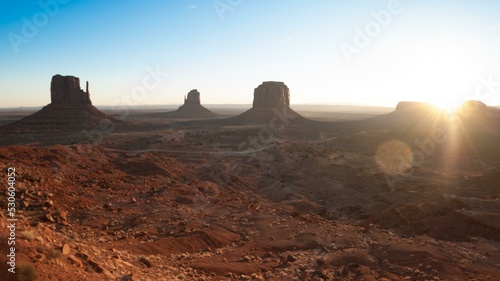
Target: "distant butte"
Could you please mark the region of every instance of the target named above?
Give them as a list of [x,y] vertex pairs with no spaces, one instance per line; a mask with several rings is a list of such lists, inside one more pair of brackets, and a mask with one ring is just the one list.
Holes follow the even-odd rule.
[[43,132],[66,131],[78,131],[78,130],[99,128],[113,124],[124,124],[124,122],[115,119],[100,111],[92,105],[90,98],[88,81],[86,84],[86,92],[80,88],[80,81],[78,77],[72,76],[64,76],[57,74],[52,77],[50,91],[51,89],[51,103],[44,107],[39,111],[16,122],[2,126],[0,130],[10,132]]
[[264,82],[256,88],[255,87],[254,94],[253,107],[256,108],[290,107],[290,92],[288,87],[282,82],[268,81],[269,82]]
[[200,94],[198,90],[197,89],[193,89],[187,94],[187,98],[185,97],[184,101],[184,105],[188,104],[201,105],[200,96]]
[[418,102],[402,101],[397,104],[396,109],[397,112],[418,110],[426,110],[424,111],[432,110],[436,110],[436,109],[432,104],[423,102]]
[[247,111],[235,117],[237,119],[243,122],[270,122],[273,117],[285,117],[289,122],[294,123],[302,121],[306,121],[308,120],[290,108],[290,92],[288,87],[283,82],[271,81],[267,81],[259,85],[254,91],[253,107]]
[[494,127],[500,117],[499,111],[493,107],[489,107],[481,101],[469,100],[457,105],[455,109],[441,110],[433,104],[422,102],[418,102],[402,101],[397,104],[395,111],[367,120],[366,124],[373,126],[377,125],[384,126],[399,126],[400,130],[429,129],[438,127],[463,126],[470,128],[483,128]]
[[[399,114],[406,115],[431,115],[442,114],[443,112],[433,105],[429,103],[421,102],[412,102],[404,101],[404,102],[398,102],[395,112]],[[461,104],[461,105],[454,109],[456,114],[457,113],[462,116],[467,115],[467,116],[484,117],[492,114],[493,108],[489,108],[486,104],[480,101],[474,100],[467,100]]]
[[155,114],[149,116],[159,118],[210,118],[217,117],[217,114],[213,112],[201,105],[200,92],[196,89],[192,89],[194,90],[189,91],[187,95],[184,99],[184,104],[174,111]]

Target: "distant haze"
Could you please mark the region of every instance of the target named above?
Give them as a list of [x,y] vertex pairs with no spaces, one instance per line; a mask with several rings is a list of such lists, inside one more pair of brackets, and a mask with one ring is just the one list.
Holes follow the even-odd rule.
[[89,80],[92,103],[96,105],[149,105],[182,104],[185,95],[192,89],[199,89],[202,104],[252,104],[254,88],[264,81],[283,81],[290,88],[292,104],[333,104],[368,105],[395,107],[400,100],[424,101],[446,106],[458,104],[467,99],[478,99],[490,105],[500,105],[500,2],[494,0],[472,1],[391,0],[387,1],[266,1],[262,0],[242,1],[159,1],[119,1],[43,0],[39,1],[1,1],[0,10],[0,107],[41,106],[50,103],[50,80],[54,74],[73,75],[81,78],[82,89]]

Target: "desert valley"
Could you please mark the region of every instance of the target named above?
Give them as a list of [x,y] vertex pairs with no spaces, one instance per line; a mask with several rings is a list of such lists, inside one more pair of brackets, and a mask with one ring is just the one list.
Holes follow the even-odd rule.
[[41,280],[424,280],[500,280],[500,151],[500,109],[475,101],[467,101],[454,113],[443,112],[425,103],[400,102],[396,108],[374,111],[360,109],[356,111],[320,110],[314,107],[302,110],[292,109],[293,91],[282,82],[264,82],[255,88],[252,107],[247,110],[226,108],[213,109],[202,106],[203,91],[191,90],[178,110],[125,109],[101,111],[92,105],[89,87],[82,91],[78,77],[54,75],[51,82],[51,103],[38,111],[4,111],[0,117],[0,157],[3,170],[15,168],[16,230],[15,247],[16,276],[9,273],[8,240],[7,213],[2,211],[0,280],[26,280],[35,275]]

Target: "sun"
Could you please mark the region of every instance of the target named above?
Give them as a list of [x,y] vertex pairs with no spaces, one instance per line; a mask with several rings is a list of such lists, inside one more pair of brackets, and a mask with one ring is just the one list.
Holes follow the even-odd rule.
[[454,114],[461,106],[461,104],[455,102],[445,101],[435,101],[430,103],[439,110],[439,111],[450,114]]

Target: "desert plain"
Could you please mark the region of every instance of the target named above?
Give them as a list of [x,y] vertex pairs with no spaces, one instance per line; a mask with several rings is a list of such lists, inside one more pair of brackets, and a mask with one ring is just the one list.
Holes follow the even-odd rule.
[[[400,103],[397,108],[380,108],[333,106],[290,106],[288,87],[278,82],[267,82],[256,88],[253,106],[203,108],[210,116],[189,118],[185,106],[191,102],[200,107],[199,93],[187,98],[180,117],[172,109],[139,107],[134,109],[95,109],[88,100],[69,100],[72,85],[62,87],[61,98],[53,88],[52,103],[34,115],[35,109],[4,110],[1,115],[0,157],[3,169],[15,168],[16,194],[16,275],[8,274],[8,241],[7,215],[2,211],[0,280],[30,276],[34,271],[41,280],[500,280],[500,162],[498,109],[469,101],[454,117],[419,103]],[[89,95],[77,86],[77,95]],[[57,89],[59,78],[52,78]]]

